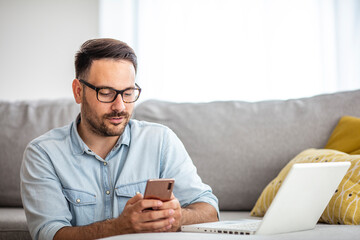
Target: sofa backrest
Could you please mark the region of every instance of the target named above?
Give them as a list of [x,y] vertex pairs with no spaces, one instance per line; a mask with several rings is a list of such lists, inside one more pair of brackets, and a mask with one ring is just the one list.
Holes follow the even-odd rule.
[[[202,103],[174,103],[150,100],[139,104],[135,109],[134,115],[135,119],[161,123],[171,128],[181,139],[194,162],[203,181],[211,186],[218,197],[221,210],[250,210],[255,203],[262,190],[277,174],[286,163],[303,150],[307,148],[320,148],[324,147],[332,131],[340,118],[345,115],[360,117],[360,108],[358,104],[360,97],[360,90],[323,95],[307,98],[282,101],[267,101],[250,103],[238,101]],[[79,112],[79,106],[71,99],[64,100],[7,102],[0,100],[0,207],[17,207],[22,206],[21,202],[19,184],[19,174],[23,153],[26,146],[31,140],[53,128],[63,126],[74,120]]]
[[267,101],[250,103],[238,101],[199,103],[174,103],[151,100],[144,102],[137,106],[134,117],[139,120],[143,120],[160,123],[168,126],[175,132],[182,141],[198,170],[200,176],[204,182],[210,185],[219,199],[220,210],[251,210],[263,189],[294,156],[308,148],[324,148],[331,133],[340,118],[345,115],[360,117],[360,90],[352,91],[321,95],[308,98],[279,101]]
[[79,107],[72,99],[62,99],[64,100],[42,101],[30,101],[12,102],[0,101],[0,187],[0,207],[22,207],[20,192],[20,181],[19,176],[23,153],[28,143],[33,139],[53,128],[63,126],[74,120],[79,112]]

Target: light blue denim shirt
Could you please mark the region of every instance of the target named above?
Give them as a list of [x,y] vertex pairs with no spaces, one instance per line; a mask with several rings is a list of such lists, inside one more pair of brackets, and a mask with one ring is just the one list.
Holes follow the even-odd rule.
[[175,183],[173,193],[183,207],[196,202],[205,202],[211,204],[218,211],[218,201],[209,186],[203,183],[197,174],[196,169],[180,140],[170,129],[162,125],[134,120],[130,120],[118,142],[104,160],[90,150],[80,137],[77,131],[77,119],[69,125],[61,128],[54,129],[32,141],[26,148],[21,169],[21,194],[29,229],[33,239],[51,239],[59,229],[65,226],[80,226],[107,219],[119,217],[127,201],[138,192],[144,193],[147,179],[160,178],[175,178]]

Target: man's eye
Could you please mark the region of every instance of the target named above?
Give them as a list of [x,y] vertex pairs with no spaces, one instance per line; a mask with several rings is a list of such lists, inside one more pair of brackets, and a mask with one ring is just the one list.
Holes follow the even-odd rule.
[[133,96],[134,92],[134,90],[128,90],[124,92],[124,96],[128,97]]
[[103,90],[99,91],[99,94],[103,96],[110,96],[114,94],[114,92],[108,89],[101,89]]

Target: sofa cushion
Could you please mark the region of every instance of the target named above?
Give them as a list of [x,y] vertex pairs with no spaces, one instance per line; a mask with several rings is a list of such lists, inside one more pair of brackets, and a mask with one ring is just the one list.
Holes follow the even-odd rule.
[[179,136],[198,169],[198,173],[205,183],[209,184],[219,199],[220,210],[251,210],[260,194],[265,187],[291,159],[304,149],[324,147],[332,131],[341,117],[345,115],[360,117],[360,110],[358,103],[360,96],[360,90],[353,91],[322,95],[301,99],[255,102],[254,103],[238,101],[199,103],[174,103],[152,100],[146,101],[137,106],[134,117],[137,119],[160,123],[168,126]]
[[0,208],[0,239],[15,240],[20,240],[31,239],[30,233],[29,233],[26,220],[25,213],[24,209],[20,208]]
[[300,153],[283,168],[275,179],[269,183],[262,193],[251,213],[254,216],[262,217],[266,212],[284,180],[292,166],[296,163],[308,163],[331,162],[342,162],[347,161],[351,162],[351,166],[341,182],[322,215],[319,221],[332,224],[343,224],[356,225],[360,224],[360,155],[349,155],[345,153],[334,150],[316,149],[309,149]]
[[340,120],[336,127],[332,133],[325,148],[332,149],[340,151],[351,154],[360,154],[360,118],[349,116],[343,116]]
[[67,124],[74,120],[79,111],[79,107],[72,99],[63,100],[39,101],[32,101],[10,102],[0,101],[0,125],[2,128],[0,132],[0,160],[1,164],[0,173],[0,206],[11,206],[15,207],[22,206],[20,194],[20,169],[23,153],[27,144],[33,139],[53,128],[62,126]]

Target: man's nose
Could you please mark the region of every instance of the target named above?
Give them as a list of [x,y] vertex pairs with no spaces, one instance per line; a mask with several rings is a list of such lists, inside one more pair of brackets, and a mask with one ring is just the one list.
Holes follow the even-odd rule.
[[124,110],[125,110],[125,103],[123,101],[121,94],[118,94],[118,95],[112,104],[112,110],[118,110],[120,112]]

